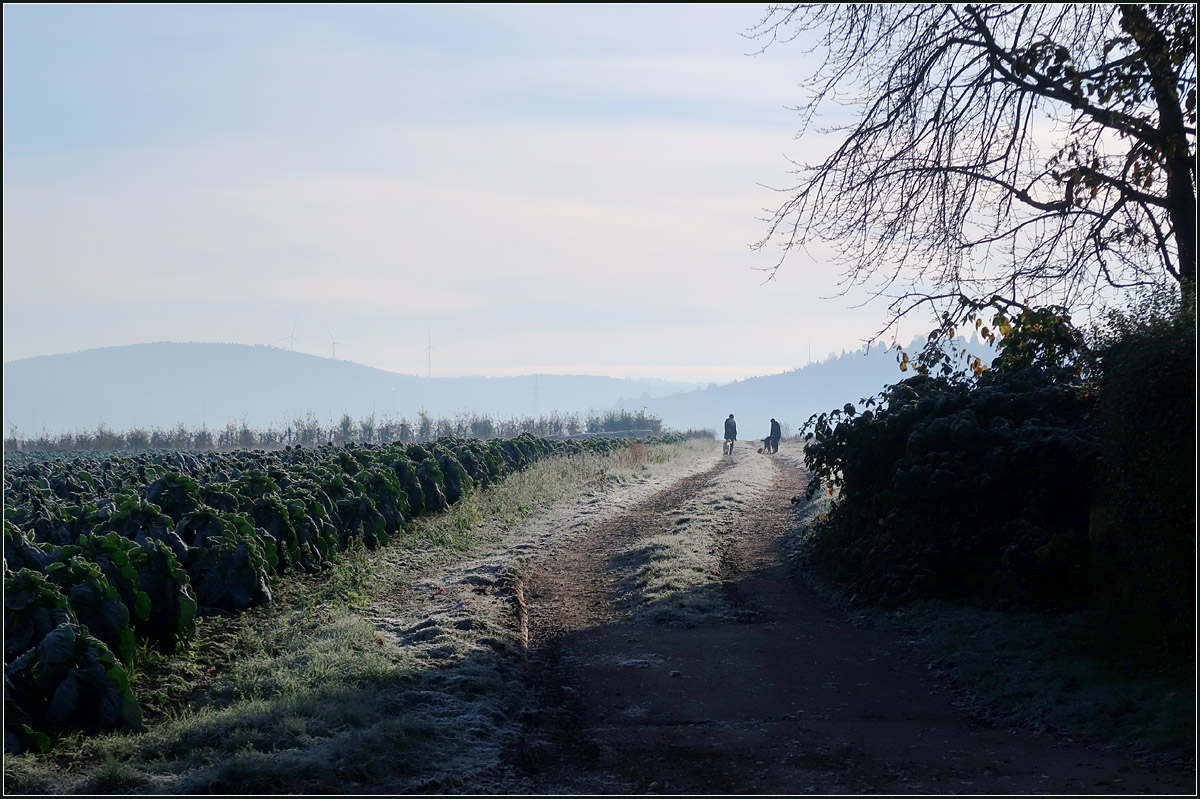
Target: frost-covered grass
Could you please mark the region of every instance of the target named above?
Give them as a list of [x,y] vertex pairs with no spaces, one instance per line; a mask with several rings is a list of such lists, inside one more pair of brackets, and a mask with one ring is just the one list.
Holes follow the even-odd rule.
[[672,626],[692,626],[724,620],[733,617],[720,584],[720,558],[715,535],[702,534],[694,529],[684,533],[657,536],[635,553],[646,561],[639,569],[637,575],[645,603],[641,615],[645,621]]
[[453,790],[456,784],[505,769],[505,753],[520,730],[519,712],[529,699],[521,672],[520,642],[513,618],[512,580],[526,554],[581,529],[701,464],[716,445],[702,440],[666,446],[631,448],[609,456],[584,455],[543,461],[487,489],[471,493],[447,513],[414,526],[393,545],[375,552],[353,551],[322,579],[297,578],[275,585],[276,605],[228,619],[206,618],[191,653],[157,666],[159,685],[189,684],[194,688],[183,702],[163,701],[143,734],[64,738],[50,754],[5,757],[6,791],[22,793],[341,793],[359,789],[397,793]]
[[665,530],[643,542],[633,553],[642,563],[636,574],[645,604],[641,616],[647,622],[675,626],[692,626],[729,620],[734,615],[722,586],[722,552],[729,536],[737,534],[742,514],[754,506],[754,500],[771,481],[775,469],[768,458],[749,457],[742,459],[665,520]]
[[[102,782],[110,793],[143,790],[160,793],[235,793],[316,792],[324,785],[351,789],[356,782],[375,782],[413,773],[452,779],[458,771],[431,768],[450,752],[466,752],[491,766],[512,737],[514,713],[522,700],[512,663],[468,635],[433,646],[407,646],[399,638],[380,636],[375,626],[346,607],[313,613],[295,610],[273,614],[248,628],[255,640],[243,640],[241,654],[224,673],[217,675],[196,703],[151,726],[145,734],[99,736],[61,749],[80,767],[67,774],[53,774],[52,761],[24,756],[18,772],[8,771],[10,787],[65,792],[97,790]],[[470,768],[460,757],[459,769]]]
[[[603,491],[620,485],[648,471],[646,460],[632,457],[626,449],[606,456],[590,453],[548,459],[507,477],[502,482],[465,496],[443,514],[418,520],[412,533],[413,539],[428,541],[437,546],[460,550],[470,549],[479,543],[497,540],[514,525],[537,512],[544,511],[560,503],[564,496],[592,487]],[[661,464],[670,462],[692,449],[686,444],[663,447]]]

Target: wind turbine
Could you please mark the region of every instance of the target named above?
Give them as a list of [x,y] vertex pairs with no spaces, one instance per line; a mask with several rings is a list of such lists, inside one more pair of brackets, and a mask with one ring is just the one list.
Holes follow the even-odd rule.
[[343,342],[336,342],[333,338],[332,334],[327,326],[327,333],[329,334],[331,342],[331,358],[336,359],[336,344],[346,344]]
[[427,378],[431,376],[431,354],[434,349],[431,343],[431,337],[427,332]]
[[289,347],[290,351],[294,352],[295,336],[295,332],[298,321],[297,319],[294,323],[292,331],[290,336],[286,336],[276,340],[275,345],[284,340],[289,340]]

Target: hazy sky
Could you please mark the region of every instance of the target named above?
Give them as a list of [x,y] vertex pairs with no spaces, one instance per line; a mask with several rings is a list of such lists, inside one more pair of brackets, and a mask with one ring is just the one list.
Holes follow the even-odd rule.
[[807,56],[795,44],[750,57],[756,45],[739,35],[760,20],[762,5],[695,4],[686,6],[4,5],[4,360],[149,341],[205,341],[269,344],[411,374],[438,376],[561,373],[719,381],[780,372],[862,344],[883,322],[883,307],[836,297],[838,276],[817,251],[790,256],[772,283],[761,272],[779,256],[749,248],[767,231],[762,218],[788,183],[788,160],[812,158],[827,144],[795,139],[797,83]]

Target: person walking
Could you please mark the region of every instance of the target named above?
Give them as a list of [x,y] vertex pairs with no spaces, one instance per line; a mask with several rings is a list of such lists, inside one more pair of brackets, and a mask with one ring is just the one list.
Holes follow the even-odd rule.
[[732,454],[733,450],[733,445],[737,437],[737,430],[734,415],[731,413],[725,421],[724,432],[723,454],[728,455]]
[[778,447],[781,437],[781,426],[773,417],[770,421],[770,437],[771,453],[778,453]]

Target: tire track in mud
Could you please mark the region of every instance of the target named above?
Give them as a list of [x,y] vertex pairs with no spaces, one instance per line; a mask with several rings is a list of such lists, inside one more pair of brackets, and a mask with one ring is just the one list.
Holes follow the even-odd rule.
[[525,774],[537,774],[554,761],[566,759],[594,760],[597,753],[588,736],[582,733],[585,715],[577,690],[570,686],[569,668],[563,657],[572,648],[572,639],[584,630],[629,617],[641,600],[627,552],[629,545],[652,534],[667,516],[694,497],[735,464],[734,458],[723,458],[711,468],[683,478],[617,516],[602,520],[582,535],[542,559],[540,568],[528,574],[517,595],[523,636],[527,644],[525,671],[538,699],[537,707],[526,709],[521,719],[526,726],[513,757],[517,766]]
[[[730,535],[722,540],[720,549],[721,561],[721,583],[738,623],[765,623],[774,620],[777,609],[764,602],[762,596],[746,578],[757,572],[779,565],[785,557],[780,550],[781,538],[795,527],[794,514],[773,512],[757,515],[751,520],[756,532],[752,535]],[[779,497],[803,495],[808,483],[807,474],[779,460],[774,460],[775,472],[772,484],[765,494],[777,512]]]
[[629,545],[646,536],[671,512],[688,501],[734,464],[734,459],[725,458],[707,470],[685,477],[654,495],[634,505],[620,515],[598,522],[586,532],[544,558],[525,592],[529,618],[529,636],[532,647],[541,648],[563,633],[617,620],[635,609],[639,596],[625,551]]

